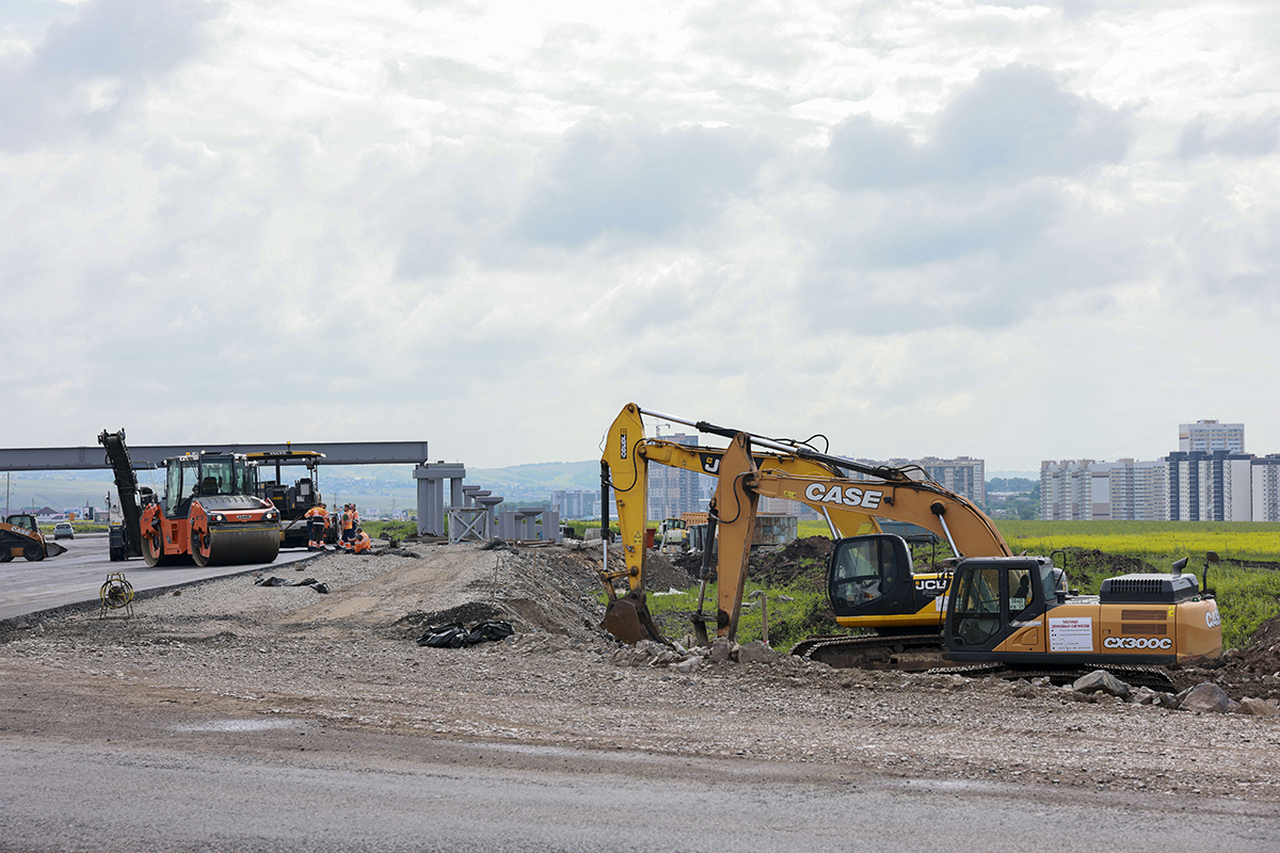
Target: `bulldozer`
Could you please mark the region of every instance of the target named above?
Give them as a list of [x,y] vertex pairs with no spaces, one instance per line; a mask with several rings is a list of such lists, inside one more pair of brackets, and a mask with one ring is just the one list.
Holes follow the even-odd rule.
[[39,561],[65,553],[66,548],[54,542],[47,542],[39,530],[35,517],[29,514],[10,514],[0,525],[0,563],[6,563],[20,556],[30,562]]
[[258,497],[258,467],[242,454],[203,451],[165,459],[166,485],[163,501],[154,501],[144,509],[140,522],[142,555],[147,565],[152,567],[189,559],[199,566],[274,562],[280,547],[280,513],[269,500]]

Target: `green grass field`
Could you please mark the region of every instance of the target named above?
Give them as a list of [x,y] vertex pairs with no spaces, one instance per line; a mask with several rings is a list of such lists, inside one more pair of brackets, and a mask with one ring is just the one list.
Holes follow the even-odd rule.
[[[1264,523],[1120,522],[1055,522],[1006,520],[997,524],[1013,552],[1047,556],[1063,550],[1072,586],[1085,593],[1097,593],[1102,580],[1116,573],[1099,570],[1107,563],[1092,552],[1141,560],[1141,564],[1124,571],[1168,572],[1175,561],[1187,556],[1187,570],[1201,577],[1209,551],[1217,554],[1221,562],[1209,568],[1208,587],[1214,591],[1223,617],[1224,646],[1243,647],[1260,624],[1280,613],[1280,524]],[[771,588],[770,638],[774,646],[785,649],[806,634],[827,602],[811,589]],[[658,620],[663,614],[695,610],[697,589],[683,595],[651,598],[650,608]],[[760,638],[759,606],[744,611],[738,636],[744,641]],[[800,521],[799,536],[830,536],[824,521]],[[748,582],[748,595],[760,587]]]

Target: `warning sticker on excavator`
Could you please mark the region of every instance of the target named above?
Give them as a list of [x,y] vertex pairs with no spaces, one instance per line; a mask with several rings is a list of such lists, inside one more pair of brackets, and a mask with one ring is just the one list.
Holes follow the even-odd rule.
[[1094,652],[1092,617],[1049,618],[1049,652]]

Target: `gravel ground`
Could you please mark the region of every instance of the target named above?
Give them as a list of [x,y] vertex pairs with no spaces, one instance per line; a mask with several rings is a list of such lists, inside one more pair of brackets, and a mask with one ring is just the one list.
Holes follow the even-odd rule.
[[[1088,698],[1067,689],[985,679],[842,670],[787,657],[775,664],[701,661],[692,673],[649,664],[595,629],[603,609],[594,600],[597,553],[553,546],[507,550],[419,545],[371,556],[327,555],[280,572],[290,584],[311,577],[329,585],[327,596],[307,586],[261,586],[251,574],[205,582],[137,601],[132,618],[91,612],[36,618],[0,633],[0,680],[9,685],[0,712],[0,734],[47,733],[114,708],[133,725],[162,727],[180,715],[286,715],[337,726],[457,739],[835,764],[856,771],[914,778],[1016,781],[1093,791],[1111,790],[1269,801],[1280,799],[1274,756],[1280,744],[1280,717],[1190,713]],[[415,641],[426,625],[489,618],[509,619],[517,630],[512,638],[461,649],[420,648]]]

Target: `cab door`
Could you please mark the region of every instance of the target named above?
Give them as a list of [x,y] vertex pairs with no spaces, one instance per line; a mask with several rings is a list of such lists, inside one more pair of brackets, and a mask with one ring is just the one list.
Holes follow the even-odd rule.
[[1043,618],[1045,607],[1043,583],[1039,582],[1041,573],[1039,564],[1026,561],[1008,563],[984,560],[962,562],[954,577],[944,638],[948,655],[957,660],[989,660],[995,657],[1015,659],[1022,654],[1043,653],[1046,634]]

